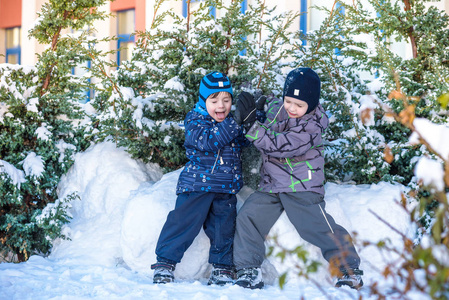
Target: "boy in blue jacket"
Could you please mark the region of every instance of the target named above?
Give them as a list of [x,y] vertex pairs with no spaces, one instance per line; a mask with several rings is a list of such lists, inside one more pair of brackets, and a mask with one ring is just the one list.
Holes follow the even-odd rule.
[[156,248],[157,262],[150,267],[154,270],[153,283],[167,283],[175,281],[173,272],[177,263],[181,261],[184,254],[202,228],[210,240],[209,263],[213,264],[213,269],[208,284],[224,285],[233,282],[233,243],[235,228],[237,194],[242,186],[241,148],[246,142],[243,136],[241,126],[235,121],[230,112],[233,98],[231,82],[227,76],[218,72],[213,72],[203,77],[199,90],[199,100],[194,109],[187,114],[185,120],[185,141],[184,145],[188,161],[178,180],[177,189],[178,196],[175,207],[169,214],[161,232]]

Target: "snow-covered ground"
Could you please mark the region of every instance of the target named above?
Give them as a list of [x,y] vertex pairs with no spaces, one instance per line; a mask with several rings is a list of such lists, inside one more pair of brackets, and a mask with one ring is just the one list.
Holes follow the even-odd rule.
[[[271,257],[264,262],[263,269],[266,286],[263,290],[248,290],[235,286],[216,287],[206,285],[210,269],[207,260],[209,241],[202,231],[175,270],[176,283],[162,285],[153,285],[150,264],[155,262],[155,245],[166,216],[173,207],[176,199],[175,189],[180,170],[164,175],[155,165],[143,165],[130,158],[123,149],[117,149],[113,143],[101,143],[77,155],[75,164],[61,182],[59,188],[60,198],[77,190],[81,200],[72,200],[70,212],[74,218],[64,230],[71,240],[57,240],[49,257],[33,256],[26,262],[18,264],[0,263],[0,299],[194,299],[198,300],[219,299],[320,299],[358,299],[360,293],[364,299],[370,299],[367,286],[371,283],[378,282],[380,287],[386,284],[378,272],[393,256],[382,255],[372,246],[360,250],[365,286],[360,292],[346,288],[335,289],[326,269],[327,264],[316,247],[306,243],[300,238],[284,214],[272,229],[270,236],[277,235],[282,246],[292,249],[301,244],[310,252],[310,258],[321,261],[324,266],[307,281],[294,275],[294,258],[289,258],[282,264],[279,259]],[[350,232],[357,231],[359,240],[378,241],[389,237],[400,248],[400,236],[376,217],[373,212],[387,221],[399,231],[410,236],[413,230],[409,224],[408,216],[397,203],[404,186],[384,183],[369,185],[341,185],[326,183],[327,211]],[[289,272],[286,285],[280,290],[277,279],[282,272]],[[251,191],[247,188],[239,193],[239,208]],[[423,299],[422,295],[414,297],[411,293],[410,299]]]

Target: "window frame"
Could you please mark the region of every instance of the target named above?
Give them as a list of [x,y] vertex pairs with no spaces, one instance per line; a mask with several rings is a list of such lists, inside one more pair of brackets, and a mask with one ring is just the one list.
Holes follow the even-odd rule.
[[248,3],[247,5],[247,0],[243,0],[241,4],[241,13],[244,14],[245,14],[247,9]]
[[[241,10],[240,10],[242,14],[246,14],[247,7],[248,3],[247,5],[247,0],[243,0],[241,4]],[[244,49],[239,52],[240,57],[241,56],[245,56],[247,53],[247,49]],[[245,40],[247,39],[247,38],[246,36],[241,39]]]
[[[86,101],[83,103],[86,103],[93,99],[95,95],[95,90],[91,88],[89,89],[88,89],[84,92],[86,96]],[[86,67],[87,70],[90,70],[92,66],[92,62],[91,60],[87,60],[86,62],[85,60],[86,66],[82,66],[85,67]],[[80,76],[75,73],[75,67],[73,67],[72,70],[72,75],[76,76]],[[92,78],[88,78],[89,85],[92,81]],[[80,68],[82,68],[81,66]]]
[[[300,13],[299,28],[301,32],[305,35],[307,35],[307,32],[308,18],[307,19],[308,12],[307,8],[308,10],[307,3],[308,5],[308,0],[300,0]],[[302,45],[305,46],[307,45],[307,40],[305,39],[302,40]]]
[[[17,64],[21,64],[21,46],[20,41],[22,32],[21,31],[21,26],[14,26],[16,27],[5,28],[5,54],[6,58],[5,62],[7,63],[11,63],[8,61],[8,57],[11,55],[17,55],[18,59],[17,60]],[[18,46],[14,47],[8,48],[8,41],[7,39],[9,30],[19,29],[19,33]]]
[[[131,8],[131,9],[120,10],[116,11],[117,17],[117,65],[119,68],[121,61],[121,52],[120,47],[121,49],[122,44],[133,43],[135,43],[135,37],[134,33],[136,24],[136,12],[135,8]],[[129,11],[133,11],[134,13],[134,22],[133,27],[134,25],[134,30],[132,33],[128,34],[119,34],[119,27],[120,25],[118,15],[120,13],[128,12]]]

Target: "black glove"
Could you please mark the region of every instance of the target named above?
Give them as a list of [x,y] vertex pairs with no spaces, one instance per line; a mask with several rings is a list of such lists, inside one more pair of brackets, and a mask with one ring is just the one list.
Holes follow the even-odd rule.
[[265,106],[264,108],[266,102],[267,96],[263,95],[263,91],[260,89],[256,89],[255,93],[254,91],[254,96],[256,104],[257,111],[258,110],[264,110]]
[[236,108],[234,115],[235,121],[240,125],[244,125],[245,129],[249,129],[256,120],[256,103],[254,97],[250,93],[246,92],[242,92],[238,97]]
[[257,110],[264,110],[264,108],[266,101],[267,97],[265,95],[261,95],[256,101],[256,106]]

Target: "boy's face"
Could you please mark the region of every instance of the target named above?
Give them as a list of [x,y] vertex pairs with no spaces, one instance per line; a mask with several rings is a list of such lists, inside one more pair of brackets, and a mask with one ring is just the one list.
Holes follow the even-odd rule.
[[226,92],[221,92],[214,97],[212,95],[208,97],[205,103],[208,114],[216,121],[219,122],[223,122],[228,115],[231,109],[232,103],[232,98],[230,94]]
[[285,96],[284,99],[284,107],[288,114],[290,118],[299,118],[305,115],[307,111],[308,107],[308,105],[305,101],[294,98],[293,97]]

